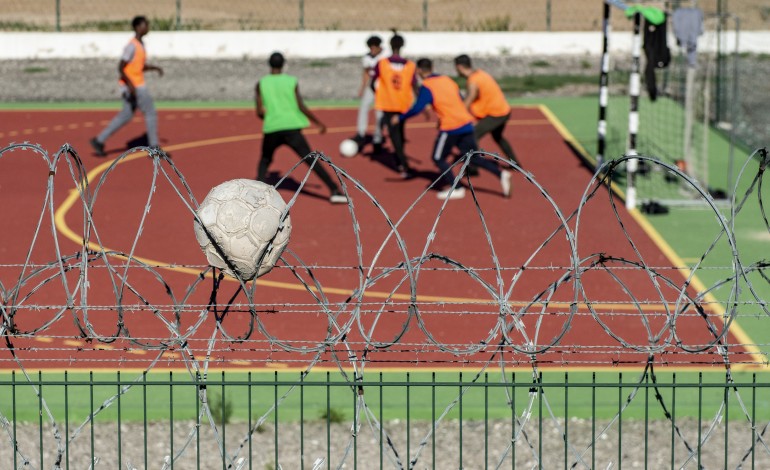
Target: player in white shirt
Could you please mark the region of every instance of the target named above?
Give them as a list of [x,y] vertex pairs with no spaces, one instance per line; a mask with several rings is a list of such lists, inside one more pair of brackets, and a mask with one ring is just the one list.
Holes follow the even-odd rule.
[[[378,61],[387,55],[382,47],[382,41],[380,37],[376,36],[370,36],[366,43],[369,49],[369,53],[364,56],[362,60],[363,71],[361,84],[358,91],[358,97],[361,99],[359,107],[357,122],[357,134],[354,139],[359,146],[359,151],[362,149],[366,141],[366,132],[368,125],[368,121],[369,111],[373,106],[375,95],[371,83],[374,68]],[[375,153],[380,153],[382,146],[382,112],[375,110],[375,126],[372,140]]]

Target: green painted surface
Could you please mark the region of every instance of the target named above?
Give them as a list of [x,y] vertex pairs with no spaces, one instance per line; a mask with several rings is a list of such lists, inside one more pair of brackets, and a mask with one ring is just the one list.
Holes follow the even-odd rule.
[[[233,421],[246,421],[249,396],[251,394],[253,419],[268,414],[277,388],[279,397],[287,395],[279,409],[279,420],[285,422],[299,421],[302,402],[306,421],[322,420],[326,413],[326,374],[312,372],[305,380],[303,402],[298,385],[292,391],[289,382],[299,384],[299,373],[281,373],[276,377],[280,385],[274,385],[274,373],[252,373],[252,385],[249,391],[247,374],[233,372],[225,375],[225,398],[233,404]],[[602,372],[596,374],[595,402],[592,402],[591,373],[569,373],[568,415],[590,420],[594,408],[597,419],[609,419],[617,415],[619,383],[622,387],[623,403],[632,394],[642,373]],[[460,382],[458,373],[435,373],[435,406],[432,397],[431,372],[411,372],[409,376],[409,417],[414,420],[430,420],[434,409],[437,417],[460,396]],[[146,404],[141,379],[121,396],[121,421],[143,421],[145,406],[148,421],[168,420],[170,407],[169,373],[154,372],[147,375]],[[382,413],[385,420],[405,419],[407,411],[406,373],[384,373],[381,380],[378,373],[368,373],[363,382],[363,393],[370,410],[379,417],[381,383],[383,387]],[[756,406],[757,419],[770,419],[770,374],[761,374],[757,379],[757,402],[752,404],[751,373],[735,373],[737,392],[749,410]],[[69,373],[67,390],[70,425],[82,423],[90,413],[89,379],[87,373]],[[698,417],[698,374],[693,372],[678,372],[676,376],[676,417]],[[173,411],[175,420],[193,420],[196,415],[196,388],[181,374],[173,374]],[[507,384],[501,385],[500,374],[490,373],[488,377],[488,418],[493,419],[510,419],[511,413],[506,389],[510,392],[511,375],[507,374]],[[463,374],[463,420],[477,421],[484,419],[484,376],[472,385],[473,374]],[[65,418],[63,373],[44,373],[43,397],[54,418],[61,424]],[[717,385],[704,387],[701,407],[704,420],[715,417],[724,395],[724,372],[703,373],[703,383]],[[353,416],[353,393],[337,371],[330,374],[332,413],[349,422]],[[37,396],[17,373],[16,398],[16,414],[18,422],[36,422],[40,412]],[[565,374],[557,372],[543,373],[544,401],[558,417],[564,414]],[[516,377],[516,412],[521,417],[529,408],[537,420],[538,407],[531,373],[517,372]],[[117,394],[116,373],[94,373],[94,409]],[[10,374],[4,373],[0,375],[0,413],[9,418],[13,415],[10,381]],[[672,372],[658,372],[656,376],[661,400],[669,411],[672,404]],[[641,387],[623,414],[624,419],[644,418],[644,387]],[[665,420],[664,407],[655,398],[655,388],[649,387],[649,419]],[[96,423],[117,421],[117,401],[96,416]],[[208,391],[221,395],[222,375],[214,374],[209,378]],[[731,398],[730,420],[746,420],[736,400]],[[455,420],[459,418],[459,404],[448,412],[446,419]],[[136,378],[128,374],[121,374],[124,385]],[[551,418],[544,411],[543,421]]]

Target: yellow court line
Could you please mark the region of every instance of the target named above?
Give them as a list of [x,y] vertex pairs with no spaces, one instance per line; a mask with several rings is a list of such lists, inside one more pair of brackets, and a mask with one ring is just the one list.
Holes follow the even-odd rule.
[[[678,270],[686,280],[691,277],[693,271],[685,266],[684,261],[653,226],[643,214],[637,209],[632,209],[628,212],[663,253],[673,266],[679,266]],[[767,364],[760,349],[743,328],[739,325],[737,320],[733,319],[729,331],[741,342],[741,346],[746,349],[755,361]],[[578,151],[582,153],[584,158],[596,163],[595,159],[579,144],[569,131],[545,105],[541,105],[541,109],[566,141],[570,142]],[[724,325],[725,321],[726,309],[709,291],[704,297],[706,303]],[[700,292],[704,292],[708,289],[698,277],[693,275],[690,283],[694,289]],[[621,197],[625,197],[614,182],[611,189]],[[732,367],[736,370],[753,367],[741,364]]]

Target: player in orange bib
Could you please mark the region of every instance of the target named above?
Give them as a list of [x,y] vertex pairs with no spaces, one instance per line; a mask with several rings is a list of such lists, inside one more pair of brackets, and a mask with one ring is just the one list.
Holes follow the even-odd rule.
[[148,146],[158,148],[157,115],[153,100],[146,86],[144,75],[144,71],[156,71],[163,77],[163,68],[146,63],[146,53],[142,39],[149,31],[149,24],[147,18],[143,16],[138,16],[131,20],[135,35],[124,49],[118,69],[120,74],[119,82],[124,105],[121,110],[101,133],[90,141],[96,155],[101,157],[106,156],[104,145],[108,137],[130,121],[138,107],[144,115],[147,131]]
[[[393,117],[393,122],[400,121],[401,123],[422,111],[426,106],[431,105],[439,119],[439,132],[433,148],[433,161],[442,173],[441,184],[449,187],[437,193],[438,199],[458,199],[464,197],[465,189],[461,186],[452,190],[454,178],[447,159],[453,147],[457,147],[463,155],[473,152],[477,147],[473,126],[473,117],[469,112],[463,102],[458,85],[449,76],[434,74],[431,60],[424,58],[417,61],[417,73],[422,80],[417,99],[410,109],[402,115]],[[509,198],[511,186],[511,173],[505,169],[501,171],[494,162],[475,155],[471,163],[494,174],[500,179],[503,195]]]
[[374,67],[372,74],[372,84],[375,94],[375,109],[383,113],[382,121],[388,128],[389,135],[395,151],[397,169],[403,178],[409,178],[414,174],[409,166],[404,149],[404,130],[403,123],[392,120],[393,116],[397,116],[408,110],[414,100],[414,92],[417,86],[415,71],[415,63],[400,56],[400,51],[405,43],[404,38],[395,32],[390,41],[392,53],[389,57],[381,59]]
[[503,135],[508,120],[511,112],[511,108],[497,82],[486,72],[472,67],[471,60],[468,55],[461,55],[453,59],[457,73],[466,79],[466,96],[464,100],[466,106],[478,121],[474,127],[474,134],[478,143],[485,134],[490,133],[507,158],[518,165],[520,165],[510,144]]

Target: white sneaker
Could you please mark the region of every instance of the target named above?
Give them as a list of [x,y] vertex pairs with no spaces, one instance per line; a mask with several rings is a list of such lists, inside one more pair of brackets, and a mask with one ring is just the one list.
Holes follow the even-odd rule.
[[347,204],[348,202],[348,197],[345,195],[341,193],[335,192],[330,196],[329,201],[330,203],[335,204]]
[[437,198],[441,200],[445,200],[450,199],[450,200],[463,198],[465,195],[465,187],[455,187],[453,191],[451,187],[445,190],[441,191],[437,194]]
[[500,177],[500,183],[502,188],[502,192],[504,197],[509,198],[511,193],[511,185],[512,173],[507,170],[502,170]]

